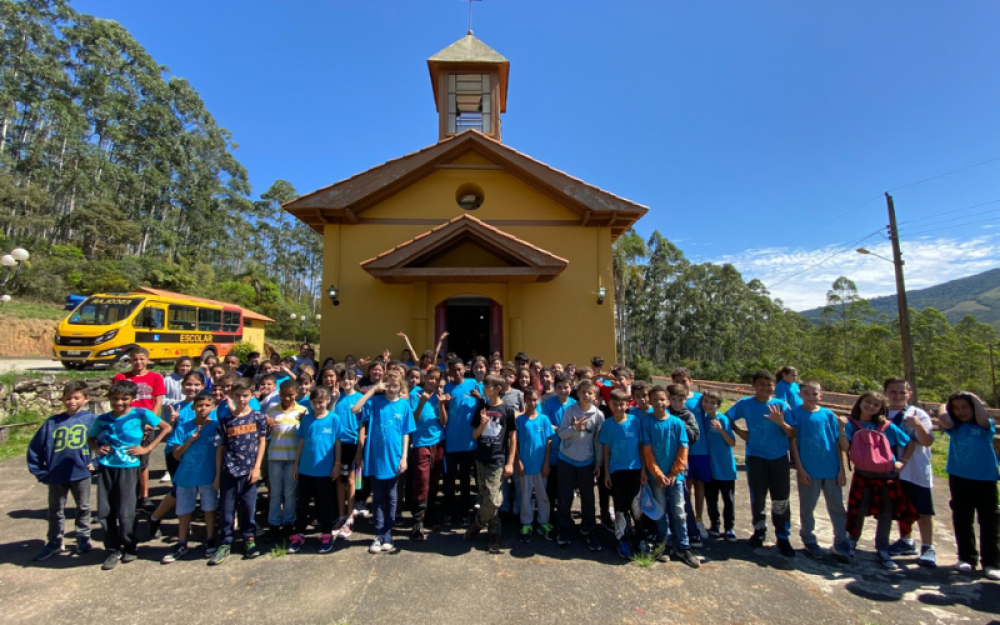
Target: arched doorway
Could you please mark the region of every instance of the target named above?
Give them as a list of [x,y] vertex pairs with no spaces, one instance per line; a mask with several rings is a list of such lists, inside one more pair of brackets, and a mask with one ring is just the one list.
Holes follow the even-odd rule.
[[494,351],[503,352],[503,309],[500,304],[488,298],[477,295],[461,295],[444,300],[437,305],[435,311],[435,336],[439,336],[446,331],[450,334],[442,348],[445,352],[452,351],[465,361],[476,355],[487,356]]

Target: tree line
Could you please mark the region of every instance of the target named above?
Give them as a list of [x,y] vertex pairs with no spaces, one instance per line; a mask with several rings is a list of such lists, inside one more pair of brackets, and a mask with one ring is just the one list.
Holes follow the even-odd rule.
[[[647,241],[631,230],[617,240],[613,255],[618,356],[645,374],[669,372],[671,366],[686,365],[700,378],[745,383],[756,368],[774,370],[784,365],[796,366],[802,377],[820,380],[825,390],[854,393],[880,388],[884,378],[903,375],[898,318],[878,313],[858,292],[856,285],[847,277],[840,277],[831,285],[819,324],[814,324],[773,297],[759,280],[744,281],[737,269],[729,264],[693,263],[657,231]],[[993,398],[990,348],[1000,343],[996,329],[968,315],[953,327],[934,307],[910,312],[918,388],[923,400],[942,400],[957,389],[971,390],[983,398]]]
[[[154,60],[121,24],[73,11],[66,0],[0,0],[0,249],[18,244],[30,249],[37,260],[24,270],[14,295],[57,301],[67,294],[128,290],[142,284],[240,303],[279,320],[276,334],[301,336],[302,330],[284,322],[291,312],[315,313],[319,284],[322,237],[281,210],[280,203],[296,198],[296,190],[280,179],[254,201],[246,171],[233,154],[236,147],[230,132],[218,125],[191,84]],[[305,329],[315,337],[315,326]]]

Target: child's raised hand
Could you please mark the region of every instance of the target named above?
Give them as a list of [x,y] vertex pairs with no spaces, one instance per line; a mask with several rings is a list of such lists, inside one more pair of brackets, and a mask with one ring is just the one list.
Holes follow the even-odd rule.
[[175,405],[171,404],[167,408],[169,412],[169,423],[173,426],[175,425],[179,417],[179,413]]
[[579,419],[574,417],[572,427],[578,431],[584,431],[586,424],[586,419]]
[[722,425],[720,420],[716,418],[717,419],[711,419],[709,422],[711,428],[718,432],[722,432],[723,430]]
[[408,338],[406,334],[402,332],[398,332],[396,335],[396,336],[405,340],[408,340]]
[[449,336],[449,332],[446,331],[442,333],[439,339],[439,341],[442,341]]
[[771,404],[769,407],[768,419],[777,424],[780,425],[784,422],[784,409],[778,404]]

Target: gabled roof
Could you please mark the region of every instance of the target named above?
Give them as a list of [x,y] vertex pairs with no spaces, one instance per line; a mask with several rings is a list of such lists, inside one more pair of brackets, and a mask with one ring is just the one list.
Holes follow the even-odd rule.
[[583,181],[526,155],[475,130],[467,130],[420,150],[395,159],[285,204],[283,208],[321,233],[324,225],[338,223],[359,224],[364,211],[397,193],[465,154],[473,152],[485,158],[540,192],[579,215],[582,225],[611,226],[614,241],[648,211],[648,207],[627,200]]
[[[492,281],[503,282],[517,281],[522,282],[548,281],[560,274],[568,265],[567,260],[487,224],[471,215],[463,214],[435,228],[361,263],[362,269],[387,283],[438,282],[467,282],[471,277],[480,282]],[[450,267],[432,266],[432,261],[469,242],[506,262],[508,266],[496,267]]]
[[141,286],[131,292],[176,299],[185,299],[191,301],[238,308],[241,310],[244,318],[262,321],[270,323],[274,322],[275,320],[256,312],[239,306],[235,304],[193,296],[146,286]]

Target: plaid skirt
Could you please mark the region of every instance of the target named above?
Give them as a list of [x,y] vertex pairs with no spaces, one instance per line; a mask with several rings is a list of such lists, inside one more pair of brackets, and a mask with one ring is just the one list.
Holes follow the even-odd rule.
[[[865,516],[878,517],[884,503],[891,505],[893,510],[893,520],[900,522],[900,531],[905,535],[910,533],[913,523],[920,517],[914,506],[905,495],[902,489],[900,480],[896,477],[890,479],[866,477],[861,475],[856,471],[853,475],[849,491],[846,528],[849,535],[859,536],[862,530],[860,520]],[[861,509],[866,490],[870,492],[867,509]]]

